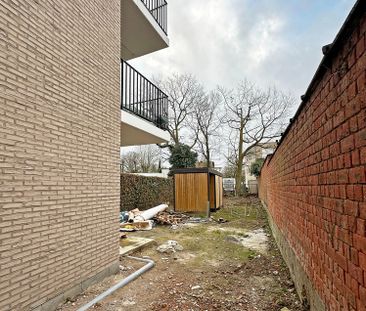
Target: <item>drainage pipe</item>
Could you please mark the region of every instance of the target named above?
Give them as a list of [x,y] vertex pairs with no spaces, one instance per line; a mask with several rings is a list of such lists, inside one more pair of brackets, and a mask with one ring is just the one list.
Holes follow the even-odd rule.
[[142,221],[150,220],[151,219],[160,212],[161,212],[167,209],[168,207],[168,205],[166,204],[162,204],[152,208],[145,211],[142,211],[141,214],[138,215],[134,217],[134,220],[135,222]]
[[131,256],[125,256],[128,258],[134,259],[143,262],[147,263],[147,264],[127,277],[98,296],[91,301],[80,308],[79,307],[78,311],[85,311],[111,294],[118,289],[119,289],[125,286],[137,278],[144,273],[151,269],[155,264],[153,260],[144,258],[139,258]]

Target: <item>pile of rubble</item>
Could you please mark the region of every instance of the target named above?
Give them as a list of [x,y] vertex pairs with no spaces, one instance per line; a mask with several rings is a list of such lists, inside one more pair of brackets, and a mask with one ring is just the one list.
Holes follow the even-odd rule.
[[145,211],[140,211],[139,209],[135,209],[131,211],[121,212],[120,215],[120,232],[146,230],[152,230],[154,222],[152,219],[154,217],[160,212],[165,211],[169,206],[165,204],[160,204],[162,205],[157,206]]
[[181,213],[179,213],[172,211],[162,211],[164,212],[159,212],[153,219],[157,224],[164,225],[176,225],[188,222],[191,217]]
[[139,209],[135,209],[130,211],[125,211],[120,213],[120,231],[124,232],[129,231],[151,230],[154,224],[164,225],[168,225],[174,227],[187,223],[198,223],[207,222],[211,221],[211,219],[196,217],[192,217],[188,215],[181,213],[173,211],[167,211],[168,206],[164,204],[160,205],[145,211],[140,211]]

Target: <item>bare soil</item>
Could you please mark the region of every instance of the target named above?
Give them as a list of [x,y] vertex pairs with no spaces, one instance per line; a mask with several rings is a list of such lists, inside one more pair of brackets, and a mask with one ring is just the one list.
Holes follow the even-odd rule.
[[[306,310],[299,301],[287,268],[269,230],[265,212],[257,198],[226,198],[225,207],[212,215],[215,220],[223,219],[227,222],[222,223],[212,220],[208,223],[186,224],[174,229],[164,226],[157,226],[152,231],[128,233],[128,236],[140,236],[154,239],[157,243],[132,255],[139,257],[147,256],[153,259],[156,264],[154,268],[125,287],[119,290],[91,309],[100,311],[132,311],[146,310],[150,311],[175,310],[269,310],[267,311],[280,310],[285,307],[294,311]],[[121,270],[119,274],[89,288],[85,293],[61,306],[58,310],[67,311],[76,310],[99,294],[136,270],[140,268],[143,264],[124,257],[121,261]],[[176,240],[184,249],[171,254],[164,254],[157,252],[156,247],[168,240]],[[121,241],[122,245],[127,241]]]

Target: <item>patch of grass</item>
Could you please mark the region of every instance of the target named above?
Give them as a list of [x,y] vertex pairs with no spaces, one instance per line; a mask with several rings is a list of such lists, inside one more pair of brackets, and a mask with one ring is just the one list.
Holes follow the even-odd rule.
[[[162,226],[155,227],[153,231],[148,232],[143,236],[147,237],[152,234],[151,238],[154,238],[158,245],[164,243],[168,240],[175,240],[184,247],[184,252],[192,253],[196,256],[193,259],[186,262],[188,266],[196,268],[203,268],[209,265],[208,261],[212,260],[219,262],[246,262],[253,252],[241,245],[228,241],[227,236],[243,234],[245,233],[235,231],[235,228],[227,228],[224,230],[220,230],[220,227],[216,224],[197,224],[197,225],[176,230],[167,229],[169,228]],[[217,225],[217,228],[212,227]]]
[[255,220],[260,219],[263,217],[261,208],[258,206],[247,205],[243,205],[237,206],[229,205],[222,208],[216,212],[212,214],[213,218],[217,221],[220,217],[221,218],[228,221],[234,221],[243,219],[248,220]]
[[207,218],[207,213],[197,212],[188,212],[190,213],[185,213],[188,215],[192,217],[203,218]]
[[227,259],[235,261],[246,261],[252,252],[248,249],[240,245],[231,242],[227,240],[228,235],[236,234],[235,229],[231,231],[213,230],[207,230],[210,228],[206,225],[199,225],[187,231],[185,235],[180,237],[180,241],[185,249],[187,251],[195,253],[196,257],[196,263],[201,261],[204,262],[208,260],[223,260]]
[[[151,231],[137,233],[140,235],[154,239],[158,245],[164,243],[168,240],[175,240],[184,247],[183,252],[191,253],[193,256],[184,263],[191,268],[196,268],[203,269],[214,264],[223,265],[243,263],[256,254],[242,245],[235,243],[228,238],[230,235],[245,236],[247,231],[260,227],[265,218],[265,214],[260,204],[256,202],[248,202],[244,200],[237,200],[234,202],[228,202],[225,207],[212,214],[213,218],[217,220],[221,217],[228,222],[221,224],[215,222],[207,223],[201,223],[184,226],[176,230],[172,230],[167,226],[157,226]],[[200,217],[196,213],[194,217]]]
[[260,227],[266,223],[266,213],[258,199],[236,198],[226,199],[225,206],[216,212],[211,215],[217,221],[221,218],[228,222],[223,225],[238,228],[252,229],[256,227]]

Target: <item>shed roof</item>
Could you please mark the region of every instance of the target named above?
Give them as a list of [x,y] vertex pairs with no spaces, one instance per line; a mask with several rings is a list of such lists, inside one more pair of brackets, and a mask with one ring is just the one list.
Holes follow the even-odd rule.
[[204,167],[206,168],[189,168],[173,169],[171,172],[174,174],[172,175],[179,174],[198,173],[209,173],[214,175],[223,176],[220,172],[212,168]]

